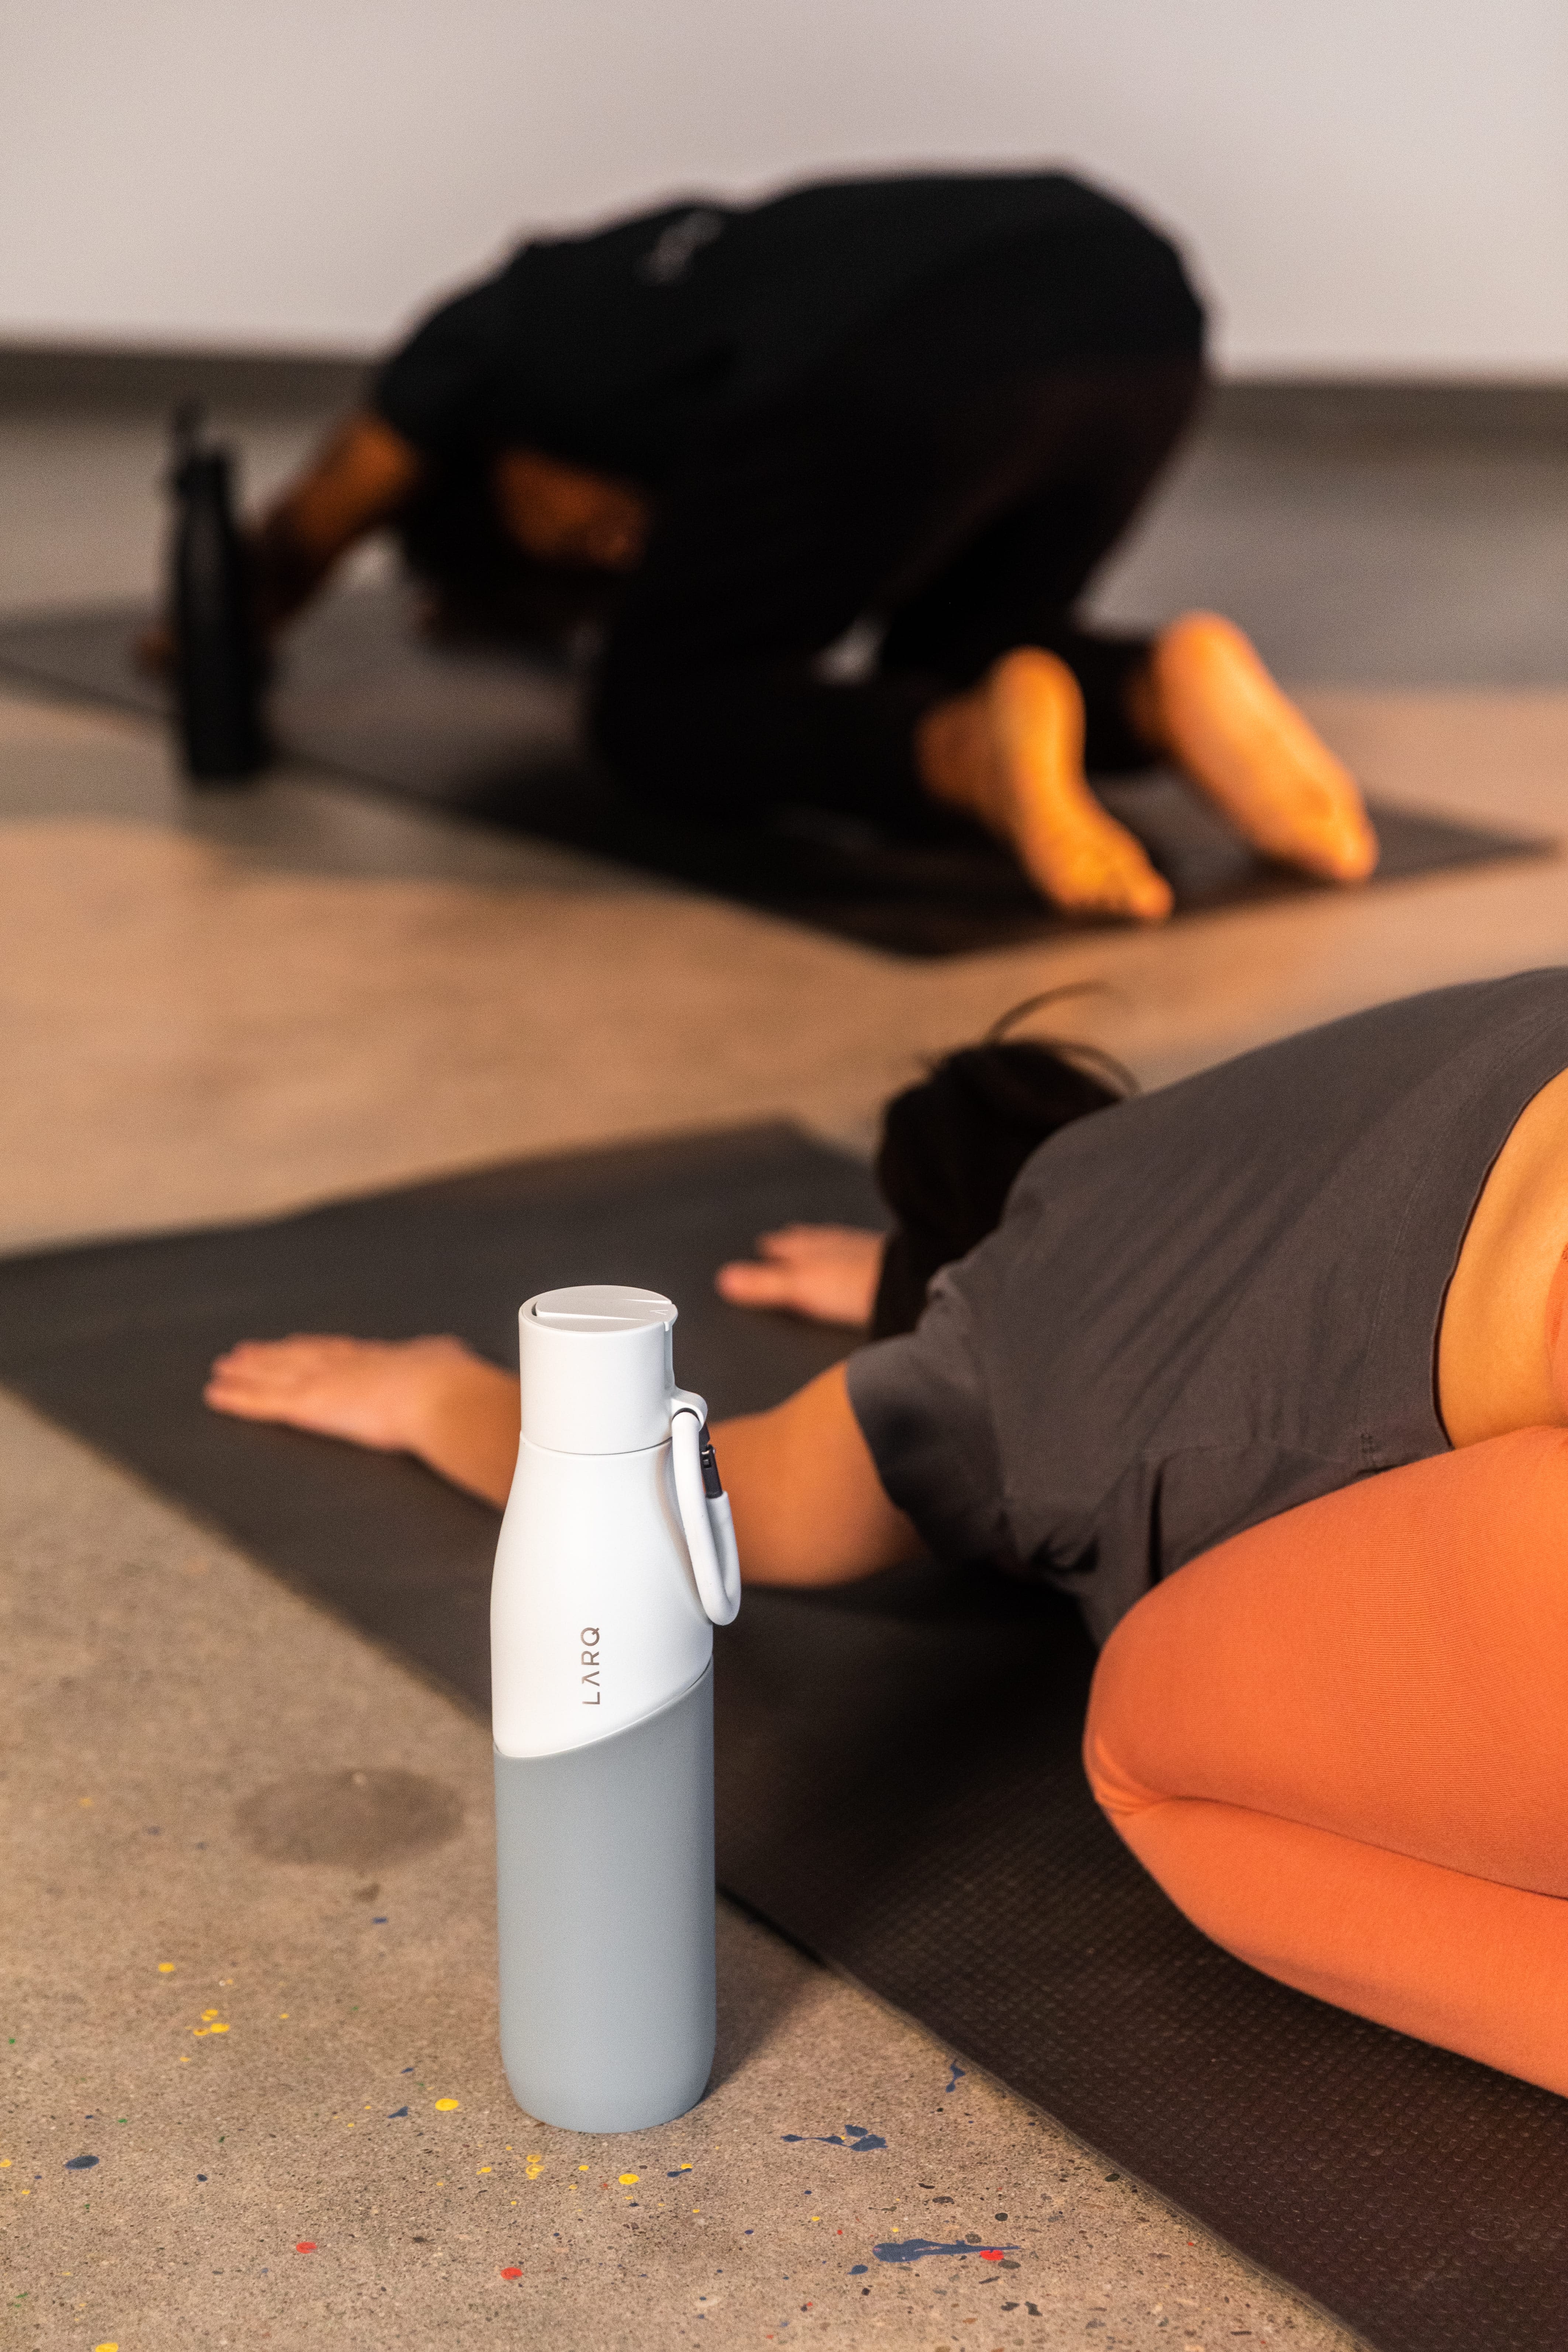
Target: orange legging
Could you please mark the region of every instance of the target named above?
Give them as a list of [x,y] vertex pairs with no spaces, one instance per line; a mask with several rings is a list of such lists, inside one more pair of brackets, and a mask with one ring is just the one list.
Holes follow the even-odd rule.
[[1286,1513],[1218,1547],[1154,1589],[1114,1631],[1097,1670],[1086,1733],[1085,1759],[1097,1797],[1125,1842],[1173,1901],[1207,1936],[1259,1969],[1333,2003],[1568,2095],[1568,1430],[1531,1429],[1382,1475]]

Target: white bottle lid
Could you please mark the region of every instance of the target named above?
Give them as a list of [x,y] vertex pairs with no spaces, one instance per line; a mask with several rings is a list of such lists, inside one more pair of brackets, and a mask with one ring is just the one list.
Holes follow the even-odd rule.
[[671,1332],[679,1310],[668,1297],[638,1289],[611,1286],[582,1286],[540,1294],[520,1308],[521,1435],[533,1446],[571,1454],[617,1454],[642,1450],[663,1444],[669,1435],[671,1398],[674,1392]]

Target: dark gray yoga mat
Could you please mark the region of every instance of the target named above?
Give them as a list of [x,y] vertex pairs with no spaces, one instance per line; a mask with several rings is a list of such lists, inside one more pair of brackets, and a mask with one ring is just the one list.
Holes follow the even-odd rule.
[[[718,1644],[719,1872],[729,1891],[1006,2082],[1386,2352],[1539,2352],[1562,2341],[1568,2298],[1568,2102],[1294,1994],[1231,1959],[1191,1929],[1125,1853],[1090,1801],[1076,1755],[1091,1654],[1072,1610],[1045,1591],[923,1568],[818,1597],[753,1592]],[[500,1168],[258,1224],[54,1252],[0,1263],[0,1375],[46,1412],[223,1527],[265,1563],[483,1708],[493,1514],[408,1463],[205,1414],[197,1395],[205,1363],[232,1339],[316,1328],[387,1336],[454,1328],[499,1359],[515,1361],[515,1307],[532,1289],[586,1279],[648,1282],[679,1300],[678,1370],[721,1414],[773,1401],[841,1352],[832,1334],[723,1307],[710,1287],[713,1264],[783,1218],[866,1220],[875,1210],[863,1170],[788,1129],[754,1129]]]
[[[276,740],[291,754],[317,766],[507,828],[622,860],[890,952],[927,958],[1060,935],[1075,927],[1042,905],[1005,853],[967,827],[933,825],[928,837],[899,838],[820,812],[796,811],[759,830],[724,830],[650,814],[620,799],[580,748],[577,681],[568,669],[501,650],[436,650],[412,630],[405,593],[383,588],[342,593],[319,605],[294,632],[271,700]],[[1172,776],[1102,784],[1106,803],[1144,840],[1185,914],[1325,887],[1256,858]],[[128,646],[148,610],[121,605],[0,625],[0,673],[79,697],[163,715],[164,693],[133,669]],[[1378,880],[1540,853],[1552,845],[1517,834],[1380,804],[1374,811],[1384,848]]]

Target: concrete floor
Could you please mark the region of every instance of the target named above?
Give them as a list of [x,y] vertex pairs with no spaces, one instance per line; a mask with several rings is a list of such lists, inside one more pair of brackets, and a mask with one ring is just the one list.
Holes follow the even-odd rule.
[[[1324,2351],[1348,2338],[952,2053],[731,1912],[721,1922],[722,2049],[713,2092],[684,2123],[634,2139],[584,2142],[528,2124],[509,2104],[494,2054],[486,1731],[461,1708],[16,1404],[0,1402],[5,1883],[0,1937],[15,1996],[0,2138],[9,2341],[42,2347],[526,2342],[556,2351],[769,2342],[811,2332],[895,2347],[1202,2347],[1273,2334]],[[0,710],[0,1246],[252,1213],[505,1154],[783,1112],[839,1139],[864,1139],[887,1087],[1037,988],[1095,982],[1069,1021],[1155,1081],[1314,1019],[1411,988],[1568,957],[1568,887],[1559,861],[1294,900],[1173,927],[911,967],[584,860],[501,842],[295,773],[236,800],[189,800],[152,727],[10,696]],[[1381,793],[1568,833],[1568,690],[1429,688],[1314,691],[1325,730]],[[0,583],[12,604],[131,591],[129,449],[153,447],[146,423],[78,436],[68,476],[42,422],[29,459],[0,425],[0,453],[59,545]],[[399,1846],[376,1808],[389,1772],[423,1781],[430,1843]],[[912,2236],[1015,2248],[1005,2257],[890,2258]],[[888,2142],[863,2156],[817,2141],[854,2120]],[[258,1840],[254,1799],[290,1834]]]

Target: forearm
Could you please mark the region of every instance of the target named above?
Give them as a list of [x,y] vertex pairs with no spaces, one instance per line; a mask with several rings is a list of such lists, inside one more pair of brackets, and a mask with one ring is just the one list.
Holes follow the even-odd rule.
[[721,1475],[731,1500],[743,1578],[748,1583],[809,1586],[847,1582],[918,1556],[922,1547],[911,1524],[889,1500],[850,1404],[844,1368],[837,1365],[772,1411],[716,1424],[712,1434]]
[[253,537],[258,619],[265,633],[278,627],[308,601],[345,552],[371,531],[394,518],[407,502],[423,475],[424,462],[414,446],[368,410],[350,418],[263,517]]
[[476,1357],[442,1366],[409,1413],[404,1446],[440,1476],[501,1508],[508,1500],[516,1465],[520,1436],[520,1395],[517,1377]]
[[[888,1498],[849,1402],[844,1369],[836,1367],[772,1411],[716,1423],[712,1438],[731,1502],[743,1577],[748,1583],[807,1586],[847,1582],[918,1556],[922,1548],[912,1526]],[[403,1446],[451,1483],[503,1507],[510,1493],[519,1445],[519,1391],[515,1376],[468,1355],[433,1362],[411,1397],[398,1433]]]

